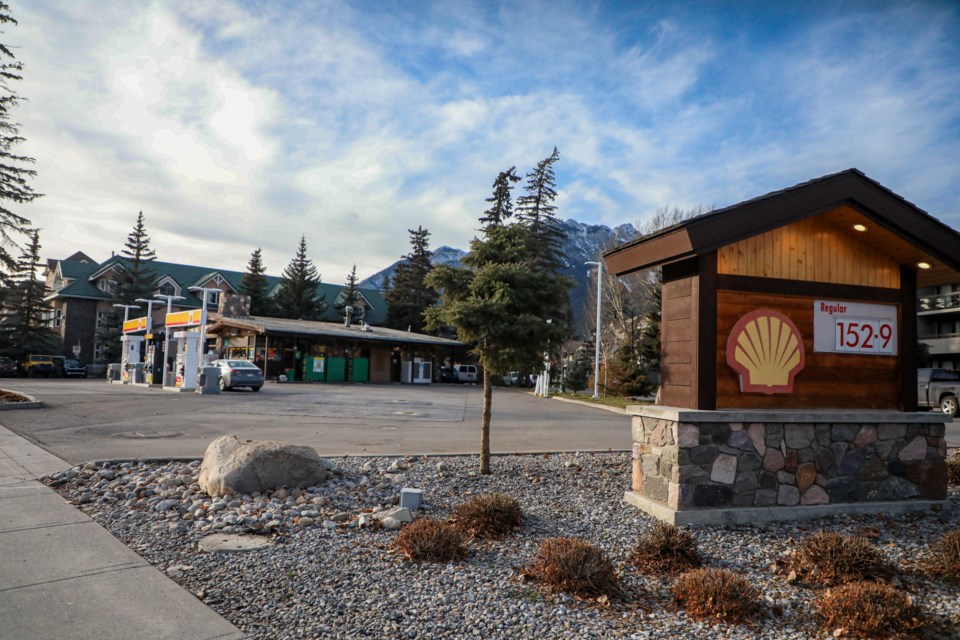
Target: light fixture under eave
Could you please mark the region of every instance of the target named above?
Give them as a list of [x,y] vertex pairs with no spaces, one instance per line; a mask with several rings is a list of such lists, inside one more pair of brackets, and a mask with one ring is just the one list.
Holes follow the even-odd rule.
[[931,264],[926,262],[918,262],[917,265],[918,268],[926,270],[931,268]]
[[864,225],[859,223],[853,225],[853,229],[859,232],[865,232],[868,228]]

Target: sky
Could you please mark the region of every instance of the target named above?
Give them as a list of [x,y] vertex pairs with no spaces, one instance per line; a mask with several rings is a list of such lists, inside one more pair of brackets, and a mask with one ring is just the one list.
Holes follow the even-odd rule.
[[522,175],[557,148],[558,216],[593,224],[640,223],[662,207],[725,206],[853,166],[955,228],[960,228],[960,8],[957,2],[599,2],[527,1],[351,2],[203,0],[9,0],[18,25],[6,25],[1,36],[26,66],[16,91],[26,99],[14,113],[26,142],[17,150],[36,159],[34,188],[46,196],[15,209],[40,228],[44,258],[63,258],[80,249],[100,261],[120,251],[141,210],[154,248],[160,260],[243,271],[253,250],[260,246],[268,272],[279,276],[305,235],[309,254],[326,282],[343,283],[353,264],[363,279],[410,251],[407,230],[421,225],[431,232],[431,246],[469,247],[497,173],[514,165]]

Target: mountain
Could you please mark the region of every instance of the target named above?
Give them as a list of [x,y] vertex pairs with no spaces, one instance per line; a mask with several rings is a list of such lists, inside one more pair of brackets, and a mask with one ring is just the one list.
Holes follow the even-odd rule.
[[[575,332],[581,333],[588,324],[585,319],[590,317],[590,310],[585,308],[588,298],[588,289],[591,281],[590,272],[584,263],[588,261],[596,261],[604,251],[634,239],[639,235],[632,224],[623,224],[611,229],[609,226],[585,224],[572,219],[559,221],[567,237],[562,245],[563,263],[562,273],[573,277],[575,284],[570,293],[570,300]],[[460,265],[460,260],[466,255],[466,251],[446,246],[441,246],[433,252],[433,265],[445,264],[456,267]],[[362,287],[382,289],[385,277],[392,278],[399,260],[386,268],[363,280],[358,284]]]

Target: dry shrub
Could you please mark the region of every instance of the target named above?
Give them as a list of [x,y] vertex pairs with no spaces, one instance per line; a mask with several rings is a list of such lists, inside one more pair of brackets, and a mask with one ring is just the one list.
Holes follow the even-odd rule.
[[447,562],[463,558],[466,553],[460,532],[444,522],[431,519],[419,519],[404,527],[396,536],[393,542],[394,548],[412,560],[422,561]]
[[451,518],[452,524],[469,537],[479,539],[501,539],[509,535],[522,524],[523,513],[519,503],[515,498],[507,495],[494,493],[486,495],[475,496],[454,508]]
[[674,599],[692,618],[700,620],[708,619],[736,623],[747,622],[762,610],[759,600],[760,592],[741,576],[727,569],[709,568],[702,568],[685,572],[679,576],[674,586]]
[[564,592],[587,598],[616,595],[620,590],[618,579],[611,562],[602,550],[582,540],[574,538],[548,538],[541,544],[538,554],[533,563],[524,573],[548,586],[551,590]]
[[640,538],[630,557],[630,561],[640,570],[647,573],[663,573],[669,575],[674,575],[702,566],[702,559],[695,540],[691,533],[674,525],[658,521]]
[[823,627],[828,630],[843,629],[848,633],[873,638],[897,637],[914,631],[924,626],[925,622],[921,609],[914,605],[910,595],[885,583],[869,582],[851,582],[823,591],[815,602],[815,607],[824,618]]
[[951,456],[947,458],[948,484],[956,486],[960,486],[960,451],[957,451]]
[[936,577],[960,581],[960,530],[953,530],[942,535],[930,548],[931,555],[925,563],[925,567],[929,573]]
[[887,561],[878,547],[864,537],[842,536],[833,532],[818,532],[808,537],[794,554],[787,559],[785,564],[804,582],[829,586],[852,582],[871,580],[887,580],[895,574],[894,567]]

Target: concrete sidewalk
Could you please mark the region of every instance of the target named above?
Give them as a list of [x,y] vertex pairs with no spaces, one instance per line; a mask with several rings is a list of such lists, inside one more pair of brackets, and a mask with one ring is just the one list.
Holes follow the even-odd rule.
[[71,467],[67,463],[0,426],[0,621],[0,637],[26,640],[62,638],[240,639],[245,635],[120,542],[88,516],[62,499],[56,492],[35,480],[41,476]]

